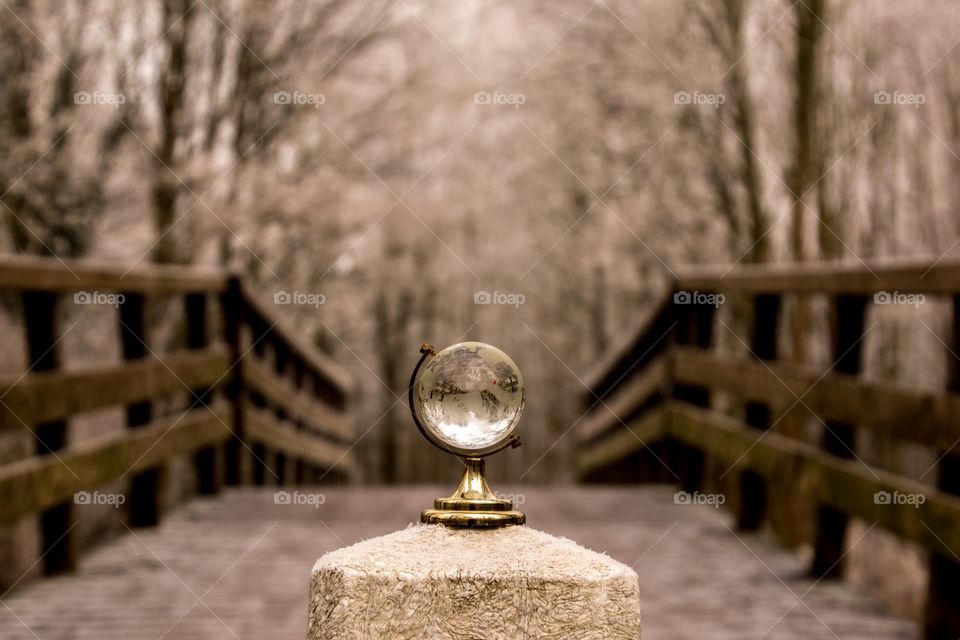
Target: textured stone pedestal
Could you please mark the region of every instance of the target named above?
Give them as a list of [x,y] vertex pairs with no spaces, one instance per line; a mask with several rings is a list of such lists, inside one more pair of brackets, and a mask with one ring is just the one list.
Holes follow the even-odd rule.
[[439,525],[418,525],[329,553],[318,559],[312,573],[308,640],[413,638],[470,640],[539,638],[579,640],[639,639],[640,635],[640,606],[637,575],[630,567],[568,541],[521,525],[491,530],[452,529]]

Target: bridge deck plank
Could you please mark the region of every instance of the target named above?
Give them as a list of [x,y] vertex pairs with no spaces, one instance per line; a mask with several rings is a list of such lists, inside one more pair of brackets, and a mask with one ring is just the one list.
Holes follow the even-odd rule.
[[[306,625],[308,575],[314,560],[326,551],[406,526],[437,495],[448,492],[449,487],[367,489],[322,487],[299,489],[305,493],[323,493],[325,500],[321,506],[274,504],[273,489],[233,489],[216,498],[194,500],[176,511],[158,527],[126,534],[85,557],[76,574],[22,584],[0,600],[0,637],[12,640],[96,639],[101,640],[240,638],[303,639]],[[531,526],[576,540],[637,568],[642,583],[644,640],[724,639],[869,638],[876,640],[917,638],[913,624],[882,612],[878,604],[842,584],[818,583],[806,577],[802,560],[759,535],[735,537],[728,513],[705,506],[674,504],[672,487],[518,488]]]

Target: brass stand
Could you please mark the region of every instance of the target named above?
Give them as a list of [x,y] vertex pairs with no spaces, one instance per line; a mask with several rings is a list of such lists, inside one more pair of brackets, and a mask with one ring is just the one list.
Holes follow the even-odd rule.
[[464,473],[458,488],[452,496],[445,498],[437,498],[434,503],[435,508],[424,510],[421,515],[421,523],[440,524],[453,527],[486,528],[525,524],[526,520],[525,515],[519,511],[512,510],[513,504],[511,500],[499,499],[492,492],[484,476],[484,459],[479,457],[466,457]]

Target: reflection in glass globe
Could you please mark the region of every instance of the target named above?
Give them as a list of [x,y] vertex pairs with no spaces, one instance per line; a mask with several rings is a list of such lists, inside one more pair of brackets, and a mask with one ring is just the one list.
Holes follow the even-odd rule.
[[425,365],[416,381],[414,389],[414,402],[421,421],[439,440],[454,447],[478,451],[495,445],[511,432],[518,421],[524,405],[524,385],[519,369],[509,356],[493,346],[478,342],[464,342],[443,349]]

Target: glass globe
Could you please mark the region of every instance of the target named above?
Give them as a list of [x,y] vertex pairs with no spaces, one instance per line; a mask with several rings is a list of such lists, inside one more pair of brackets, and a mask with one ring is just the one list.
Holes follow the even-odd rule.
[[448,449],[462,455],[481,455],[497,446],[512,434],[518,422],[524,406],[524,384],[519,369],[510,357],[496,347],[480,342],[463,342],[443,349],[426,363],[414,384],[413,395],[414,407],[421,422],[431,435]]

